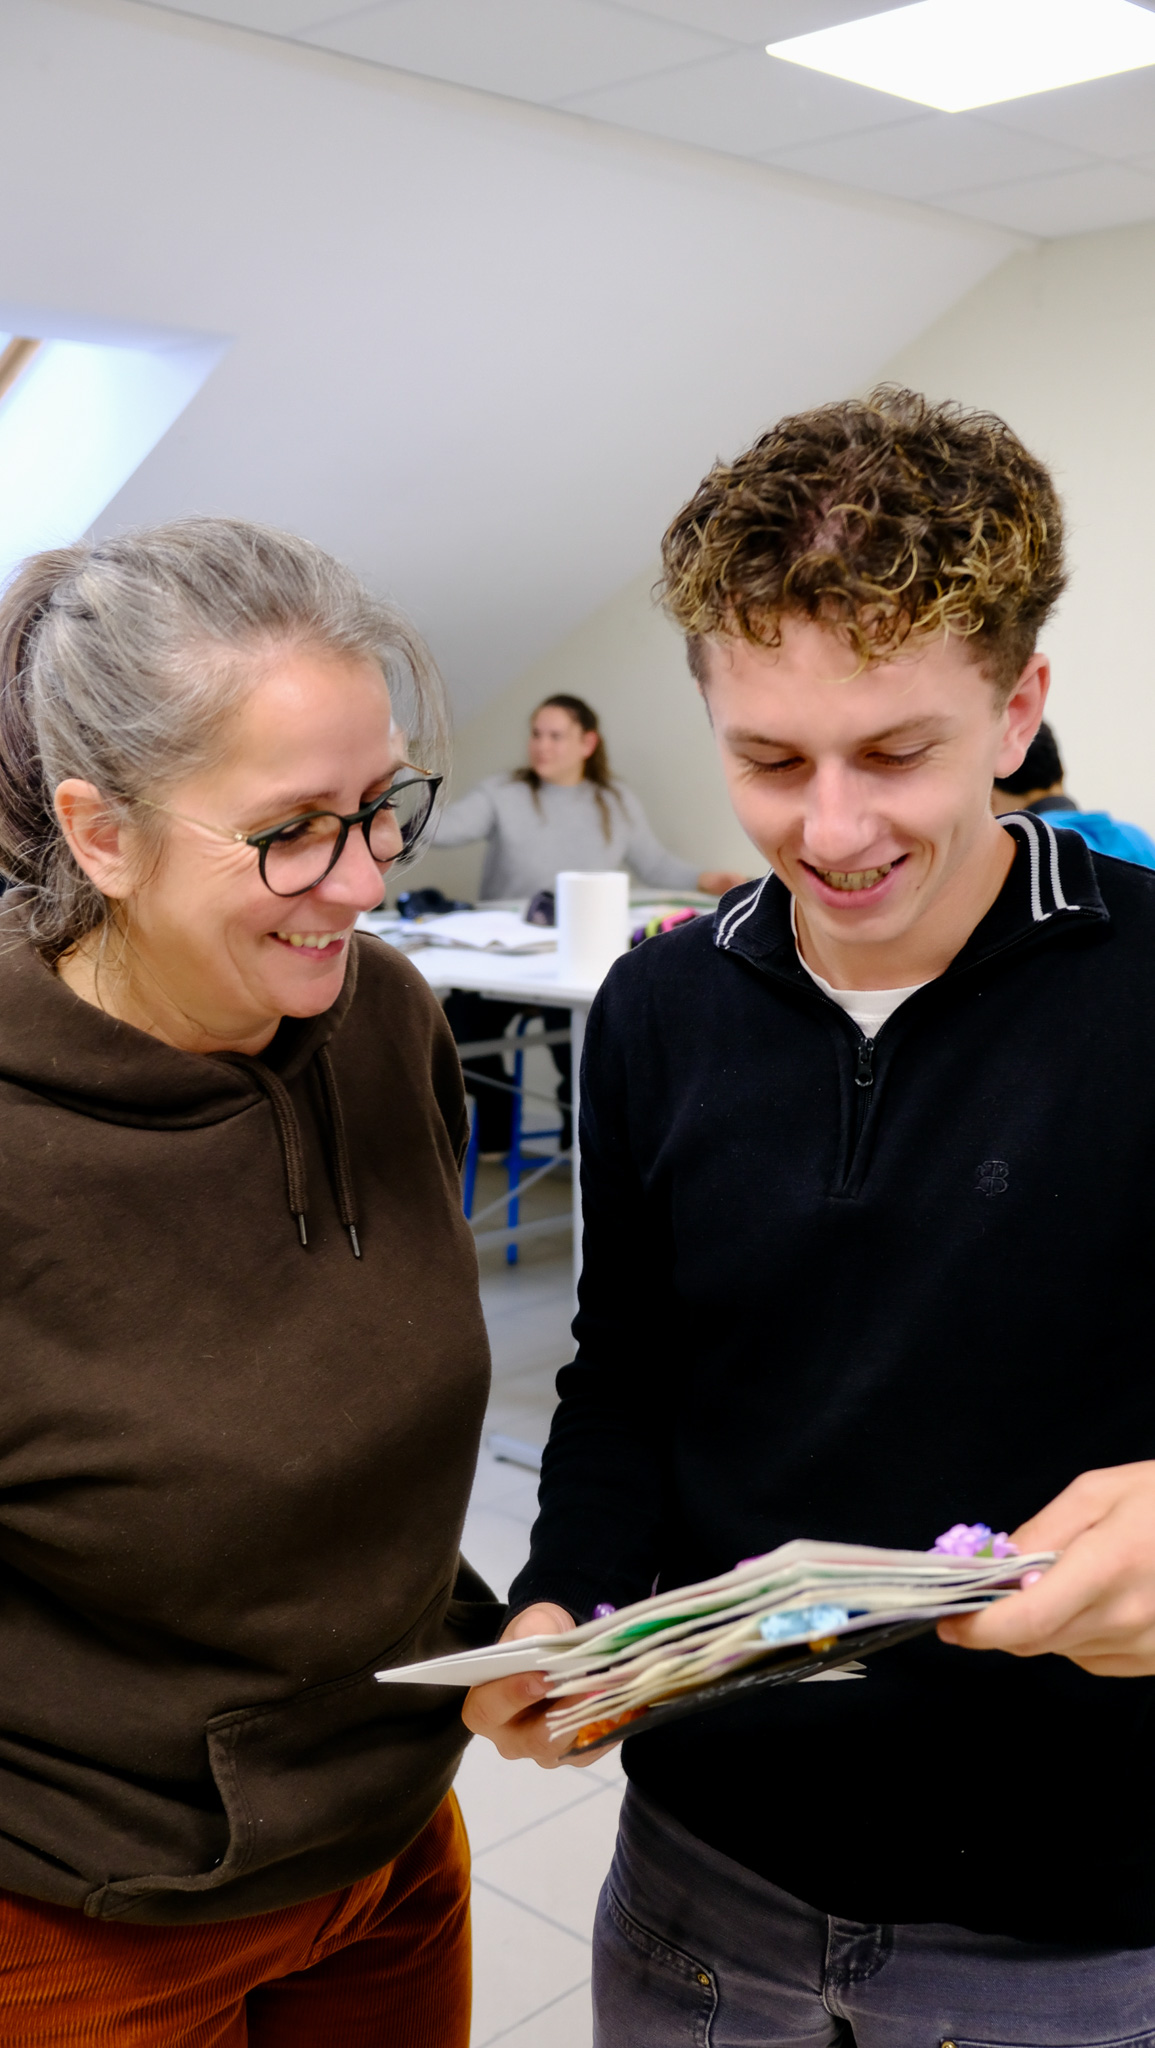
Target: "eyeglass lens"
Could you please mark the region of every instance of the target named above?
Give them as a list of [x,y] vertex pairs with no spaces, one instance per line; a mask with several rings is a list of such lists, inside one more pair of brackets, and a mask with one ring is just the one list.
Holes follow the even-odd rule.
[[[270,841],[265,854],[265,877],[268,887],[278,894],[296,896],[318,885],[332,866],[342,823],[336,814],[321,813],[304,820]],[[392,862],[412,845],[429,819],[435,790],[425,782],[411,781],[400,786],[369,822],[368,843],[372,859],[382,865]]]

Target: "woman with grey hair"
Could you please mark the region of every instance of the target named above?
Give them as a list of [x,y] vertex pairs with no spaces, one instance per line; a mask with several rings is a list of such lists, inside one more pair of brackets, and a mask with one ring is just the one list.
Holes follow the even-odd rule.
[[457,1553],[487,1387],[487,1348],[457,1170],[468,1132],[460,1073],[441,1010],[406,959],[353,929],[430,819],[442,715],[433,664],[406,621],[308,543],[238,521],[197,519],[30,559],[0,601],[0,863],[15,883],[0,912],[0,1562],[0,2029],[6,2042],[467,2048],[469,1854],[450,1786],[465,1738],[457,1693],[377,1686],[375,1668],[489,1638],[499,1610]]

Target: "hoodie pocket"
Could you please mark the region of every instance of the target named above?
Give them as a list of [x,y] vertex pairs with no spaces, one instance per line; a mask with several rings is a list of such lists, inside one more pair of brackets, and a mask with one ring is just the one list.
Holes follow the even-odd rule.
[[292,1698],[217,1714],[205,1726],[209,1760],[228,1823],[228,1849],[215,1867],[185,1876],[139,1876],[112,1881],[90,1894],[84,1906],[89,1916],[166,1922],[226,1918],[275,1908],[339,1888],[392,1860],[431,1818],[451,1784],[467,1736],[460,1718],[461,1688],[380,1686],[373,1675],[376,1669],[492,1640],[504,1610],[463,1560],[451,1592],[444,1586],[411,1629],[357,1672],[307,1689]]

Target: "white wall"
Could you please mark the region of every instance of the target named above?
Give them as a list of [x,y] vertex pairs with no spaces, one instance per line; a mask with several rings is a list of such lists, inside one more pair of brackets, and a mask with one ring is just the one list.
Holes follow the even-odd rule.
[[1013,258],[891,362],[889,373],[932,394],[990,407],[1005,416],[1033,450],[1053,466],[1069,515],[1072,582],[1041,644],[1053,655],[1055,676],[1050,712],[1067,761],[1069,787],[1086,808],[1107,808],[1155,833],[1155,661],[1150,623],[1155,534],[1155,223],[1043,244]]
[[[202,331],[232,339],[226,359],[102,517],[102,531],[201,510],[247,515],[309,534],[403,604],[430,637],[463,718],[643,569],[684,476],[788,406],[810,403],[829,382],[858,381],[1021,243],[1021,238],[927,208],[875,199],[750,163],[123,0],[3,0],[4,121],[0,124],[0,183],[20,200],[0,210],[0,285],[41,322],[17,331],[56,334],[60,317]],[[253,19],[286,21],[286,9],[253,3]]]
[[[882,373],[931,394],[997,410],[1054,469],[1068,509],[1072,576],[1067,595],[1043,642],[1056,664],[1051,711],[1068,762],[1068,784],[1086,808],[1108,808],[1155,833],[1155,659],[1148,619],[1155,566],[1155,223],[1048,243],[1012,257],[887,365]],[[542,696],[557,688],[587,695],[604,714],[615,768],[638,790],[663,838],[685,856],[709,864],[757,865],[727,808],[701,708],[685,671],[679,639],[653,611],[649,595],[656,569],[629,584],[502,693],[459,733],[454,777],[456,789],[521,757],[525,717]],[[421,875],[459,888],[476,887],[477,856],[432,854]]]
[[[685,663],[682,639],[655,609],[650,596],[656,569],[630,583],[541,660],[530,667],[458,733],[454,750],[453,789],[460,794],[481,777],[511,767],[524,759],[527,719],[543,697],[559,690],[587,698],[599,710],[613,771],[640,794],[656,831],[666,846],[702,867],[728,867],[740,872],[761,873],[764,863],[745,838],[730,810],[702,702]],[[472,897],[477,893],[482,849],[427,854],[413,880]]]

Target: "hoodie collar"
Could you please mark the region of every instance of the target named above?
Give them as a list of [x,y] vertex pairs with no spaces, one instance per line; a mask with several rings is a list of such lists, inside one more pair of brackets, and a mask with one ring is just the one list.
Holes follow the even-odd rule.
[[[950,976],[1012,946],[1071,929],[1109,923],[1089,847],[1077,832],[1056,832],[1043,816],[1016,812],[999,820],[1016,841],[1016,854],[998,897],[946,971]],[[714,945],[721,951],[735,953],[761,969],[805,983],[810,981],[797,956],[790,920],[791,895],[772,871],[756,883],[724,897],[713,920]]]
[[102,1121],[168,1129],[194,1128],[236,1116],[269,1092],[251,1068],[259,1064],[288,1085],[305,1069],[338,1030],[352,1002],[356,985],[356,943],[352,944],[343,988],[334,1006],[317,1017],[285,1019],[257,1064],[243,1055],[221,1057],[180,1051],[101,1011],[74,994],[31,945],[23,931],[20,892],[12,891],[0,909],[0,1080],[41,1094],[76,1112]]

